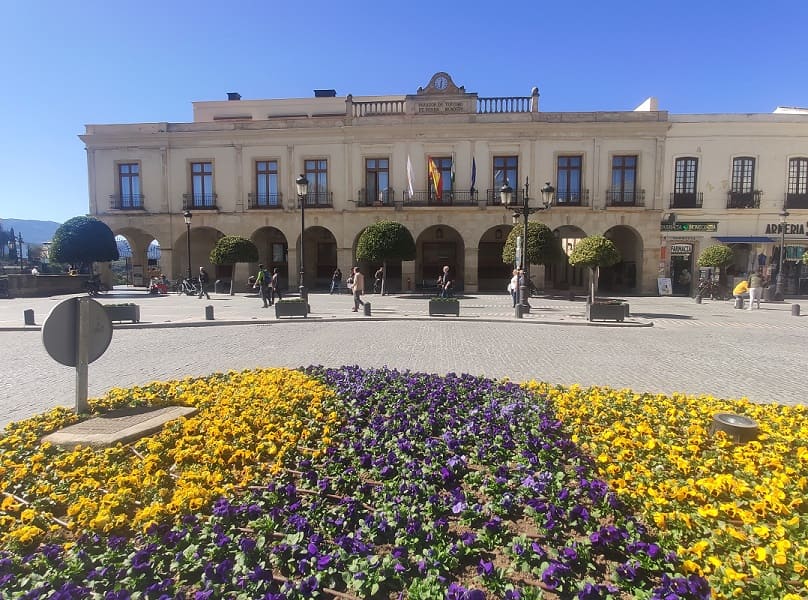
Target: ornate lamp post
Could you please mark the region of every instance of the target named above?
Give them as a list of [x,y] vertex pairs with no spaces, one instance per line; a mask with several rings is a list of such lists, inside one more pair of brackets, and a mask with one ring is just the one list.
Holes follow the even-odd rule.
[[300,245],[299,268],[299,293],[301,298],[307,298],[304,280],[304,248],[305,218],[305,204],[308,191],[308,181],[304,175],[300,174],[296,181],[296,188],[301,210],[301,230]]
[[23,239],[21,233],[18,233],[18,243],[17,248],[20,266],[20,273],[23,274],[23,258],[22,251]]
[[781,237],[779,257],[779,263],[774,296],[775,300],[780,301],[784,299],[783,282],[783,265],[785,249],[785,233],[787,221],[789,214],[784,204],[782,211],[779,214],[781,221],[780,227],[781,229]]
[[188,257],[187,272],[187,279],[190,280],[192,275],[191,250],[190,230],[192,218],[192,213],[186,209],[183,214],[185,225],[186,223],[187,235],[187,253]]
[[11,257],[11,252],[14,251],[16,243],[16,239],[12,236],[7,243],[8,248],[9,252],[9,260]]
[[530,312],[528,285],[529,277],[529,265],[527,257],[528,221],[529,215],[539,211],[549,209],[552,205],[555,189],[548,181],[541,190],[542,204],[538,206],[529,206],[529,179],[526,177],[522,204],[513,201],[513,191],[507,180],[500,191],[501,203],[505,209],[513,211],[514,224],[518,224],[521,215],[523,222],[523,231],[521,249],[522,253],[521,260],[521,267],[525,273],[519,292],[519,313]]

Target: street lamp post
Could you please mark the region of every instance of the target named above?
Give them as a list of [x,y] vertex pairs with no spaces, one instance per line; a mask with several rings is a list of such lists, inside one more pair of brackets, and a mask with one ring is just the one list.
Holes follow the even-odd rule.
[[783,280],[783,265],[785,249],[785,233],[787,221],[789,214],[784,204],[782,211],[779,214],[781,221],[780,225],[781,231],[781,237],[778,270],[774,295],[774,299],[780,301],[784,299]]
[[20,265],[20,272],[22,275],[23,271],[23,260],[22,251],[23,239],[21,233],[18,233],[18,244],[17,248]]
[[187,279],[190,280],[192,275],[191,249],[190,230],[192,218],[192,213],[186,209],[183,214],[185,225],[186,223],[187,235],[187,253],[188,257],[187,270]]
[[521,215],[523,222],[522,249],[521,265],[524,275],[519,291],[519,313],[530,312],[528,285],[529,277],[528,248],[528,216],[539,211],[549,209],[552,205],[555,189],[548,181],[541,190],[542,202],[541,206],[529,206],[529,178],[526,178],[522,204],[513,202],[513,191],[507,180],[500,191],[501,202],[506,210],[512,210],[514,223],[517,224]]
[[304,281],[304,248],[305,218],[305,204],[308,191],[308,181],[304,175],[300,174],[296,181],[297,194],[301,210],[301,228],[300,245],[299,268],[299,294],[301,298],[306,299],[307,297]]

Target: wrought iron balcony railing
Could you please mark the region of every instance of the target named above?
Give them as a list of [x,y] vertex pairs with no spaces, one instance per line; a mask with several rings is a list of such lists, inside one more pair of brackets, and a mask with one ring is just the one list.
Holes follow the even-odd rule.
[[606,190],[606,207],[644,207],[645,189],[635,190],[610,190]]
[[478,196],[477,191],[443,191],[440,198],[437,197],[433,189],[428,190],[415,190],[411,196],[408,191],[403,191],[403,204],[406,206],[476,206],[478,203]]
[[282,209],[282,194],[280,193],[269,194],[263,193],[248,193],[248,209]]
[[[502,206],[501,200],[500,189],[486,189],[486,205],[491,206]],[[512,205],[523,204],[524,200],[524,189],[514,189],[511,202]]]
[[573,207],[584,207],[589,206],[589,189],[584,190],[570,190],[556,191],[555,196],[555,204],[560,207],[564,207],[568,206]]
[[761,190],[755,190],[749,192],[729,191],[727,201],[727,209],[742,209],[751,208],[756,209],[760,208]]
[[[333,208],[333,192],[309,192],[305,198],[305,208]],[[298,202],[298,208],[300,205],[299,200]]]
[[701,208],[703,204],[703,192],[671,192],[670,197],[670,208]]
[[785,198],[786,204],[786,208],[793,209],[804,209],[808,208],[808,193],[787,193]]
[[368,197],[368,192],[366,188],[361,188],[357,194],[357,206],[387,206],[391,207],[394,206],[394,199],[395,197],[393,188],[388,188],[377,193],[372,193]]
[[140,194],[114,194],[109,196],[110,200],[110,209],[115,210],[145,210],[144,201],[144,195]]
[[216,204],[217,194],[195,194],[183,194],[183,210],[195,209],[198,210],[216,210],[217,208]]

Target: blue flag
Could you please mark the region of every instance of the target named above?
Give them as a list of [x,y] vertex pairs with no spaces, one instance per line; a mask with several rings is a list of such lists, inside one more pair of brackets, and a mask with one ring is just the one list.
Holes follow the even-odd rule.
[[476,161],[474,157],[473,158],[472,162],[471,177],[471,182],[470,193],[473,195],[475,191],[474,187],[476,182]]

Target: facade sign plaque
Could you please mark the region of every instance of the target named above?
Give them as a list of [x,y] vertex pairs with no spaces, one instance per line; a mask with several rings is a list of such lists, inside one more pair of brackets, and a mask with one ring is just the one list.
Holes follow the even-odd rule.
[[681,231],[704,232],[716,232],[718,229],[718,222],[681,222],[669,223],[661,222],[661,231]]
[[670,250],[670,255],[680,255],[680,256],[692,254],[693,248],[693,244],[679,243],[671,245]]

